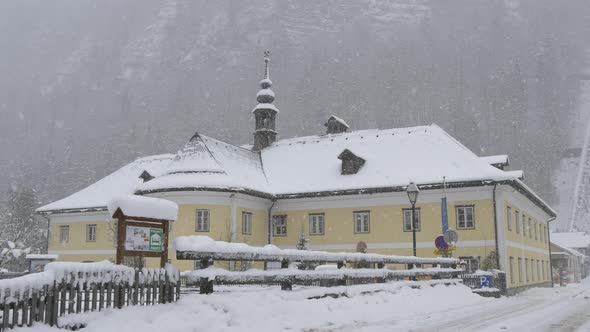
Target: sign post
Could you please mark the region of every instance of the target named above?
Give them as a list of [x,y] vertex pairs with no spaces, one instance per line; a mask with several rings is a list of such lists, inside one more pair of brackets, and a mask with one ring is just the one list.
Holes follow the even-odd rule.
[[116,264],[122,264],[125,256],[152,257],[160,257],[160,266],[164,267],[168,259],[169,220],[157,219],[142,217],[127,216],[118,208],[112,218],[118,219],[117,230],[117,245]]

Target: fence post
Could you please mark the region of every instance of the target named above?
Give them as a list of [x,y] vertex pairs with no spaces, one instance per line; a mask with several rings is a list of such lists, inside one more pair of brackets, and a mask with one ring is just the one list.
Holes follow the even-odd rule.
[[139,280],[139,273],[140,273],[138,269],[135,269],[134,283],[133,290],[133,305],[137,305],[139,302],[138,303]]
[[[291,291],[292,289],[292,281],[290,280],[285,281],[281,282],[281,290],[286,290]],[[289,261],[285,259],[284,258],[281,262],[281,269],[284,269],[288,268],[289,264]]]

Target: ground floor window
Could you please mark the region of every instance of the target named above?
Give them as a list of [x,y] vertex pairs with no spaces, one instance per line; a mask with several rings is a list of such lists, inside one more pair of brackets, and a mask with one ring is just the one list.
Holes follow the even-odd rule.
[[[412,209],[404,209],[402,210],[403,216],[403,230],[406,232],[410,232],[413,230],[412,219]],[[416,227],[416,231],[420,231],[421,227],[420,216],[420,208],[415,208],[414,211],[414,218]]]
[[86,241],[88,242],[92,242],[96,241],[96,231],[97,225],[95,224],[89,224],[91,225],[87,225],[86,234]]
[[370,216],[369,211],[356,211],[358,212],[354,212],[354,217],[355,233],[369,233],[370,227]]
[[512,284],[514,284],[515,281],[514,276],[514,257],[510,257],[509,260],[509,264],[510,282]]
[[529,263],[529,259],[527,258],[525,258],[525,279],[528,283],[530,280],[530,276]]
[[69,225],[63,225],[59,227],[60,232],[59,233],[59,238],[60,242],[65,243],[69,242]]
[[519,257],[518,260],[518,266],[519,282],[522,283],[523,281],[523,271],[522,262],[522,258]]
[[474,206],[457,206],[456,209],[457,225],[457,229],[475,229],[475,223]]
[[321,214],[310,214],[309,217],[309,231],[311,235],[323,235],[325,231],[324,222],[324,215],[323,213]]
[[273,232],[274,236],[286,236],[287,234],[287,215],[276,215],[274,216],[273,217]]
[[242,233],[248,235],[252,234],[252,213],[246,212],[242,212]]

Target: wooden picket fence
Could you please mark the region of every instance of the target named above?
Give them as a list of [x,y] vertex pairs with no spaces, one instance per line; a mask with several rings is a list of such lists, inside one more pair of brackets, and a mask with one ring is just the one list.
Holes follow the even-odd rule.
[[[109,308],[122,308],[128,306],[145,306],[175,302],[179,299],[180,291],[180,280],[178,271],[159,269],[145,269],[134,271],[134,277],[123,277],[118,273],[110,273],[106,271],[63,272],[60,276],[47,283],[47,278],[39,282],[46,283],[41,286],[34,283],[35,274],[28,275],[28,286],[0,289],[2,296],[0,300],[0,331],[16,327],[30,326],[36,322],[59,327],[58,318],[70,314],[103,310]],[[18,278],[14,278],[15,283],[18,285]],[[41,279],[43,273],[38,273],[39,277]]]

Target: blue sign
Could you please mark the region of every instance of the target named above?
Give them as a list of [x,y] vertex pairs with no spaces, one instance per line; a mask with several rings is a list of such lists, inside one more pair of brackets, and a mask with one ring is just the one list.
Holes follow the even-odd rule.
[[441,213],[442,219],[441,217],[442,227],[442,233],[444,234],[448,229],[448,218],[447,203],[447,199],[448,198],[444,197],[441,200]]
[[480,276],[480,287],[483,288],[490,288],[491,284],[491,276],[487,275],[484,275]]

